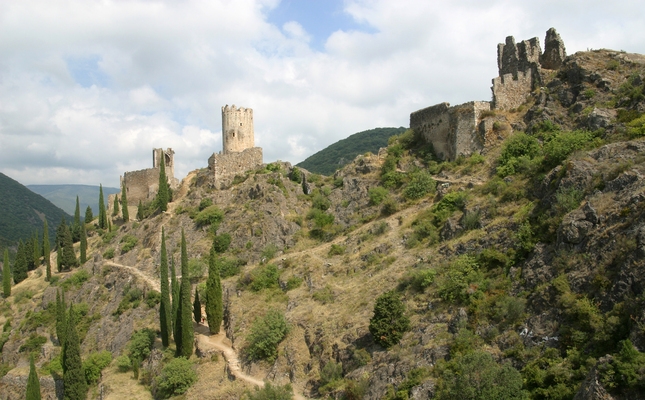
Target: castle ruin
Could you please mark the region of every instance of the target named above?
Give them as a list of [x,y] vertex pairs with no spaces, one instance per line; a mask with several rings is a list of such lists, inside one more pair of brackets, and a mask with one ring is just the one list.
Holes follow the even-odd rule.
[[229,186],[237,175],[243,175],[246,171],[259,167],[263,162],[262,148],[254,146],[253,109],[226,105],[222,109],[222,152],[213,154],[208,160],[208,167],[215,187],[221,189]]
[[[153,157],[153,166],[152,168],[135,171],[127,172],[120,178],[121,187],[125,187],[129,205],[135,207],[138,205],[139,201],[146,203],[152,201],[158,192],[160,168],[162,158],[163,156],[165,171],[171,189],[176,189],[179,185],[179,181],[174,175],[174,151],[170,148],[165,149],[161,148],[155,148],[152,153]],[[108,207],[112,207],[111,202]]]
[[453,160],[461,155],[466,156],[480,152],[487,142],[487,138],[493,125],[484,121],[485,111],[516,109],[526,101],[531,92],[539,86],[543,70],[559,69],[566,58],[566,51],[562,39],[553,27],[546,32],[545,52],[542,53],[538,37],[516,43],[512,36],[507,37],[505,43],[497,45],[499,76],[492,80],[492,102],[484,101],[474,101],[451,107],[448,103],[442,103],[410,113],[410,128],[421,134],[433,147],[438,158],[442,160]]

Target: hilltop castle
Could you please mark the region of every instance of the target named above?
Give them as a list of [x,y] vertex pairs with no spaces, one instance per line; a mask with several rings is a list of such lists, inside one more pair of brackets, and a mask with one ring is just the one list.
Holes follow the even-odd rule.
[[546,32],[545,52],[542,53],[538,37],[516,43],[513,36],[508,36],[504,44],[498,44],[498,66],[499,76],[492,80],[492,102],[484,101],[475,101],[451,107],[449,103],[442,103],[413,112],[410,116],[410,128],[422,134],[428,142],[432,143],[437,156],[444,160],[452,160],[461,155],[467,156],[482,150],[489,139],[493,126],[492,122],[482,117],[492,110],[509,110],[516,109],[526,101],[531,92],[539,86],[543,70],[559,69],[566,57],[566,51],[562,39],[553,27]]
[[[125,187],[128,199],[129,206],[137,206],[140,200],[143,203],[152,201],[157,194],[159,183],[160,168],[162,157],[164,161],[165,170],[171,189],[177,188],[179,184],[179,180],[174,175],[174,152],[171,147],[166,149],[160,148],[156,148],[152,150],[153,162],[152,168],[135,171],[127,172],[120,178],[121,187]],[[112,207],[112,202],[108,202],[108,207]]]
[[208,166],[213,185],[217,188],[225,188],[231,184],[236,175],[243,175],[246,171],[259,167],[263,162],[262,149],[254,145],[253,109],[225,105],[222,109],[222,152],[213,154],[208,160]]

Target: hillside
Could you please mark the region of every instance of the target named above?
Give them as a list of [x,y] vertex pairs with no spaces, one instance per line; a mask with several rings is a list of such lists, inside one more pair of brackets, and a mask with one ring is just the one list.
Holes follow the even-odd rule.
[[[83,358],[106,349],[113,358],[131,353],[128,343],[137,329],[157,328],[160,251],[162,228],[170,256],[179,264],[181,235],[185,232],[190,280],[202,299],[212,241],[218,243],[214,264],[222,277],[225,335],[209,335],[205,325],[195,323],[197,348],[191,359],[199,380],[183,395],[188,399],[240,399],[266,381],[295,398],[380,399],[645,399],[645,180],[645,56],[600,49],[571,55],[559,70],[545,72],[540,85],[518,109],[488,112],[483,118],[493,140],[482,152],[450,162],[436,160],[422,137],[409,130],[392,139],[387,151],[359,156],[329,178],[304,171],[304,181],[289,163],[270,163],[239,178],[227,189],[217,190],[210,186],[208,169],[193,171],[182,183],[167,211],[125,223],[115,217],[113,232],[104,232],[89,224],[89,261],[75,271],[55,273],[51,284],[44,282],[42,266],[12,290],[12,296],[2,302],[2,368],[9,371],[0,381],[0,392],[19,399],[26,379],[27,353],[33,350],[44,387],[53,394],[60,351],[56,341],[53,307],[57,288],[65,287],[67,299],[80,307]],[[158,335],[135,380],[113,361],[90,391],[90,397],[106,399],[160,397],[161,370],[173,357],[174,344],[163,350]]]
[[[70,215],[74,215],[76,204],[76,197],[79,196],[79,204],[81,213],[83,216],[88,205],[92,208],[93,214],[98,214],[98,210],[99,186],[85,185],[27,185],[26,187],[50,201]],[[103,192],[106,200],[110,194],[120,193],[120,188],[103,187]]]
[[0,212],[0,248],[10,245],[15,245],[18,240],[30,238],[34,232],[38,231],[42,233],[44,218],[47,219],[51,238],[55,232],[55,228],[60,224],[61,218],[71,218],[65,212],[43,197],[33,192],[18,182],[0,172]]
[[391,136],[399,134],[406,130],[401,126],[400,128],[377,128],[353,134],[348,137],[337,142],[314,154],[296,165],[297,166],[318,174],[327,175],[331,175],[338,169],[352,161],[357,155],[369,152],[373,153],[377,153],[380,148],[387,146],[388,140]]

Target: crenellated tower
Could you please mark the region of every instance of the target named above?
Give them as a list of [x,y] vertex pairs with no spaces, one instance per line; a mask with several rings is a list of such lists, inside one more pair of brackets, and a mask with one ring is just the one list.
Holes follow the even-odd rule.
[[238,108],[234,105],[230,106],[227,105],[222,108],[222,130],[223,154],[238,153],[250,148],[254,148],[253,110],[250,108]]

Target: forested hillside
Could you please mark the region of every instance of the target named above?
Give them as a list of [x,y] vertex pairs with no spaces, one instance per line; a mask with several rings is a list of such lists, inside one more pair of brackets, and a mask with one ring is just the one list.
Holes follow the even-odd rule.
[[[71,185],[27,185],[27,188],[39,194],[47,199],[70,215],[74,215],[76,203],[76,198],[78,195],[81,213],[84,213],[88,206],[92,207],[93,214],[98,214],[99,186],[85,185]],[[121,189],[108,187],[103,186],[103,191],[105,198],[111,194],[119,193]]]

